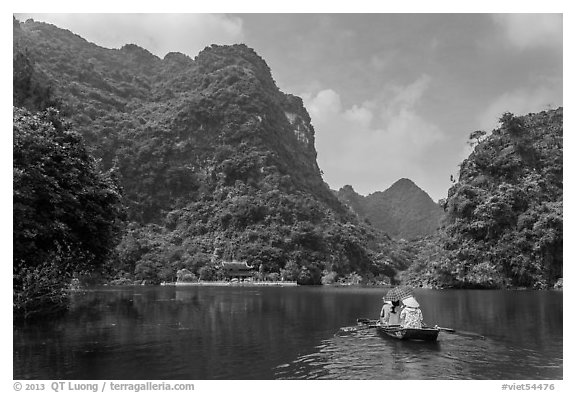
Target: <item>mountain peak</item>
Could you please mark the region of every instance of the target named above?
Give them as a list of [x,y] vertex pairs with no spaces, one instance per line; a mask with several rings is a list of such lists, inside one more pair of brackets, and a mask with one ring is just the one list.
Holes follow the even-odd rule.
[[192,59],[188,56],[179,52],[169,52],[164,56],[163,60],[178,63],[191,63]]
[[239,79],[257,79],[264,88],[272,92],[280,92],[273,78],[269,67],[263,58],[258,55],[254,49],[250,48],[244,44],[222,45],[213,44],[207,47],[198,54],[194,59],[199,72],[206,74],[217,73],[223,73],[225,77],[231,84]]
[[352,187],[348,185],[341,188],[336,195],[360,217],[366,218],[376,227],[386,232],[392,237],[412,239],[432,234],[439,226],[443,213],[426,192],[416,185],[411,179],[401,178],[384,191],[375,192],[365,197],[356,193]]
[[401,193],[399,194],[406,193],[412,193],[426,199],[430,199],[431,202],[433,202],[429,195],[411,180],[406,178],[402,178],[397,181],[391,185],[388,189],[381,193],[373,193],[376,194],[386,194]]
[[405,186],[418,187],[413,181],[407,178],[402,178],[393,183],[393,185],[389,188],[400,186]]
[[358,193],[354,190],[353,186],[349,185],[345,185],[339,189],[341,190],[337,191],[339,192],[356,193],[356,194]]
[[240,66],[249,66],[256,69],[265,70],[270,74],[270,70],[264,59],[259,56],[254,49],[250,48],[244,44],[222,45],[213,44],[213,45],[207,47],[198,54],[194,60],[200,64],[213,66],[213,69],[217,69],[235,65]]

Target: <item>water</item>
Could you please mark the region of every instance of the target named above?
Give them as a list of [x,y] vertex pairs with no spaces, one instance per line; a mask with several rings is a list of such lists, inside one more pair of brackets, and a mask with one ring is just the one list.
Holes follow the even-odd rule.
[[384,289],[371,288],[319,288],[305,287],[283,288],[232,287],[138,287],[134,288],[99,288],[74,295],[70,312],[63,318],[39,324],[19,323],[14,325],[14,379],[267,379],[563,379],[562,292],[500,291],[416,290],[426,323],[456,329],[457,333],[440,333],[437,343],[404,342],[380,336],[372,328],[345,336],[334,335],[341,326],[354,325],[357,317],[375,318],[378,314]]

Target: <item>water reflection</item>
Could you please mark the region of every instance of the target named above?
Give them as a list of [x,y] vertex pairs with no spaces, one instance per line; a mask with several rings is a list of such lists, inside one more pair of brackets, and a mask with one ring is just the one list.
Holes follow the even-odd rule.
[[314,352],[300,357],[290,363],[281,365],[276,368],[276,377],[282,379],[412,379],[511,379],[562,379],[561,358],[551,358],[546,362],[542,362],[541,354],[531,350],[521,349],[511,350],[497,341],[476,336],[441,333],[439,342],[421,342],[403,341],[381,336],[365,329],[354,336],[341,337],[337,336],[323,341]]
[[456,291],[416,291],[426,322],[485,335],[485,341],[474,335],[441,333],[438,343],[411,343],[378,336],[374,330],[366,330],[348,337],[333,337],[339,327],[349,325],[358,317],[374,317],[380,309],[382,290],[361,288],[296,288],[162,287],[154,288],[98,289],[74,296],[70,313],[61,319],[41,324],[20,324],[14,326],[14,379],[273,379],[277,378],[332,379],[562,379],[562,293],[552,292]]

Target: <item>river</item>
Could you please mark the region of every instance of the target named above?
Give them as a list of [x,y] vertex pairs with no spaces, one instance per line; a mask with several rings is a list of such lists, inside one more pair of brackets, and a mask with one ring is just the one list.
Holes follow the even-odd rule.
[[40,323],[13,323],[14,358],[13,379],[142,379],[146,380],[285,379],[563,379],[563,297],[561,291],[421,290],[415,292],[424,314],[425,323],[456,329],[456,333],[441,332],[436,343],[405,342],[379,336],[372,328],[344,336],[336,335],[340,327],[354,325],[357,317],[376,318],[380,309],[385,289],[349,287],[101,287],[74,294],[70,310],[64,317]]

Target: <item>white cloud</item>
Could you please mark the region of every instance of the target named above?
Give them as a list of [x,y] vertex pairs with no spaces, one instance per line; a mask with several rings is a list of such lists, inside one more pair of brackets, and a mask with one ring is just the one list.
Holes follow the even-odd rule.
[[530,89],[519,89],[511,92],[507,92],[494,99],[490,105],[482,112],[477,121],[478,129],[490,131],[498,126],[498,120],[504,112],[510,112],[516,115],[524,115],[533,112],[538,112],[549,109],[555,108],[562,105],[562,101],[558,101],[561,96],[561,90],[559,92],[553,88],[543,86]]
[[408,155],[414,154],[418,154],[429,145],[442,138],[442,134],[436,126],[427,122],[414,111],[409,108],[402,108],[399,112],[391,117],[387,127],[389,137],[401,142],[397,146],[409,150],[402,153]]
[[420,116],[416,109],[417,105],[431,82],[430,77],[424,75],[408,85],[393,88],[394,94],[344,108],[339,95],[336,91],[329,89],[321,91],[316,94],[304,94],[303,98],[311,116],[316,132],[316,144],[319,164],[325,174],[325,179],[333,188],[338,188],[345,184],[351,184],[362,194],[384,189],[400,178],[407,177],[417,182],[425,177],[426,171],[425,153],[445,137],[438,127]]
[[344,115],[345,119],[353,123],[357,123],[359,125],[363,128],[370,127],[373,117],[373,113],[371,109],[365,105],[359,106],[354,104],[353,107],[345,111],[343,115]]
[[136,44],[161,57],[170,52],[181,52],[193,57],[205,47],[211,44],[230,44],[242,42],[244,36],[242,19],[221,14],[15,14],[17,18],[22,21],[29,18],[54,24],[58,27],[68,29],[88,40],[102,46],[109,48],[117,48],[129,43]]
[[306,100],[310,103],[307,106],[311,117],[321,124],[329,121],[336,115],[340,114],[342,107],[340,97],[334,90],[328,89],[320,91],[317,95],[313,97],[309,94],[302,94],[303,100]]
[[498,14],[493,16],[494,21],[503,29],[509,43],[520,49],[525,49],[545,46],[562,47],[562,31],[563,27],[562,14]]
[[407,86],[398,86],[393,89],[396,90],[396,94],[393,98],[392,102],[394,105],[407,106],[414,106],[421,98],[424,93],[428,88],[432,79],[428,75],[424,74],[412,83]]

